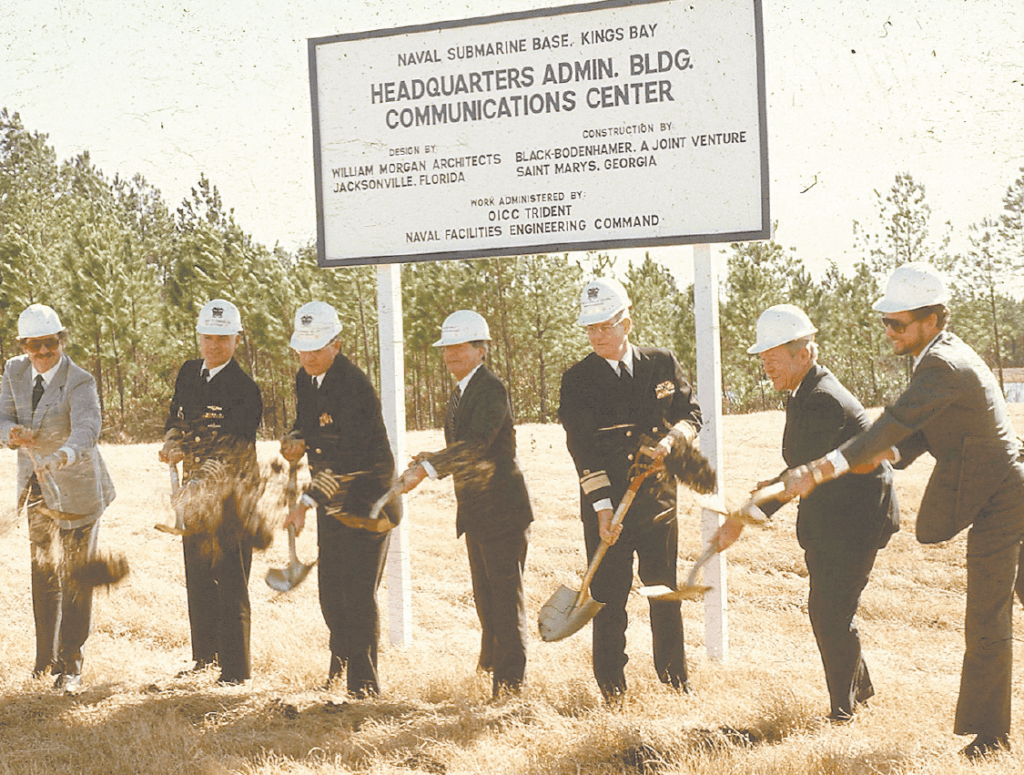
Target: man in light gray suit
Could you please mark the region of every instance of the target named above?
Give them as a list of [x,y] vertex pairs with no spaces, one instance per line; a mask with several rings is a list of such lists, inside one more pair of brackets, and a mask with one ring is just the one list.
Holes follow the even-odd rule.
[[1018,570],[1024,526],[1024,465],[1020,442],[1011,425],[1005,400],[991,370],[968,345],[945,329],[950,314],[945,304],[950,298],[944,279],[929,265],[918,262],[901,265],[892,273],[884,297],[874,304],[897,355],[912,355],[915,367],[907,389],[868,430],[811,463],[787,472],[787,494],[805,496],[817,485],[851,471],[859,473],[888,458],[902,469],[924,452],[930,452],[936,462],[920,506],[916,527],[917,539],[923,544],[946,541],[970,526],[967,538],[967,596],[965,626],[966,650],[953,732],[977,736],[960,752],[973,761],[1008,748],[1011,710],[1012,608],[1014,592],[1024,601]]
[[95,555],[100,516],[115,496],[115,490],[97,446],[101,428],[101,414],[94,378],[64,355],[67,333],[53,308],[35,303],[24,310],[18,320],[19,343],[24,354],[7,362],[0,387],[0,445],[18,449],[17,493],[19,507],[27,502],[32,556],[32,587],[37,646],[34,676],[57,674],[55,688],[70,694],[82,688],[82,649],[91,627],[92,587],[77,585],[70,571]]

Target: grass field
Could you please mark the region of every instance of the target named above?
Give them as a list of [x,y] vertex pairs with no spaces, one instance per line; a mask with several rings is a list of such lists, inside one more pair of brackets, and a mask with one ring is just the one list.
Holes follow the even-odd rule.
[[[272,592],[262,580],[267,569],[285,565],[287,544],[281,533],[270,550],[255,557],[251,583],[253,680],[244,687],[217,688],[215,671],[180,680],[173,676],[190,662],[180,540],[152,529],[155,522],[173,522],[166,468],[157,461],[157,445],[103,447],[120,495],[104,517],[100,545],[127,553],[132,573],[118,588],[96,594],[93,633],[86,646],[85,691],[74,699],[53,694],[49,682],[30,679],[34,650],[26,527],[21,520],[0,537],[4,633],[0,640],[0,773],[513,773],[567,775],[578,773],[1024,773],[1024,700],[1021,680],[1014,684],[1014,752],[971,766],[956,753],[969,740],[951,734],[963,648],[964,536],[935,547],[920,547],[913,538],[915,515],[932,463],[920,461],[897,477],[904,527],[879,558],[858,619],[877,695],[850,726],[823,725],[828,703],[821,666],[806,614],[807,575],[794,533],[795,507],[787,506],[766,530],[749,530],[728,554],[729,652],[725,661],[709,660],[704,645],[704,610],[700,601],[682,604],[693,693],[682,696],[660,685],[653,672],[645,601],[635,594],[630,601],[628,696],[622,708],[604,709],[590,670],[590,629],[552,645],[531,637],[526,689],[521,697],[492,703],[489,678],[474,671],[480,641],[463,543],[455,538],[451,482],[426,482],[408,499],[405,526],[411,558],[413,635],[410,646],[399,648],[387,642],[388,591],[382,586],[381,698],[356,702],[319,690],[327,671],[326,631],[317,604],[316,574],[287,596]],[[559,426],[521,426],[518,449],[537,512],[525,581],[531,618],[560,583],[577,588],[585,565],[574,473]],[[738,502],[755,482],[781,471],[782,412],[725,417],[726,485],[730,499]],[[680,563],[683,572],[701,550],[697,502],[685,492],[681,498]],[[1,515],[12,515],[14,452],[0,452]],[[282,474],[271,480],[263,502],[269,514],[282,519]],[[439,432],[415,432],[407,438],[409,453],[440,446]],[[299,537],[299,556],[309,561],[317,555],[313,529]],[[269,469],[278,445],[260,443],[260,459]],[[1014,406],[1014,427],[1024,434],[1024,405]]]

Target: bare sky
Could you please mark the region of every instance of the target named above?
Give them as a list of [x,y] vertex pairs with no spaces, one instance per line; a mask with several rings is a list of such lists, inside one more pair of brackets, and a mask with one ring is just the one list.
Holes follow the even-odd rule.
[[[8,0],[0,6],[0,104],[20,114],[27,128],[47,133],[61,160],[87,149],[106,175],[142,173],[176,207],[204,172],[218,187],[242,227],[260,242],[292,249],[316,237],[307,38],[560,5],[534,0],[423,0],[413,3],[360,0],[182,0],[176,3],[105,0]],[[936,236],[945,220],[952,221],[962,251],[969,224],[1000,214],[1005,189],[1024,172],[1024,4],[1018,0],[764,0],[771,215],[779,224],[778,239],[818,272],[831,257],[845,270],[857,258],[851,233],[854,219],[877,231],[874,189],[885,195],[898,172],[909,172],[926,187]],[[685,276],[690,249],[658,248],[650,251]]]

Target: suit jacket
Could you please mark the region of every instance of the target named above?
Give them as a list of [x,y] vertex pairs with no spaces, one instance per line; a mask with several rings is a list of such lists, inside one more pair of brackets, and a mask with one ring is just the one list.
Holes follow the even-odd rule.
[[[893,470],[887,462],[869,474],[846,476],[818,486],[808,497],[801,499],[798,509],[797,534],[800,545],[805,549],[819,541],[860,542],[883,547],[899,526],[898,502],[893,485]],[[808,371],[796,392],[787,402],[782,452],[788,469],[814,461],[869,428],[870,422],[861,404],[828,369],[816,364]],[[766,514],[777,510],[777,506],[766,508]]]
[[[687,423],[697,430],[701,425],[701,412],[676,357],[666,348],[635,348],[633,379],[624,382],[602,357],[592,352],[564,373],[561,385],[559,418],[566,432],[567,446],[580,476],[583,517],[593,516],[593,503],[609,497],[615,507],[628,487],[628,473],[645,435],[657,441],[676,425]],[[675,505],[675,483],[654,483],[649,479],[638,495],[626,519],[653,516]]]
[[[79,520],[69,520],[69,527],[78,527],[95,521],[115,498],[115,489],[97,445],[102,425],[102,418],[94,379],[90,374],[76,365],[67,355],[63,356],[33,415],[31,404],[33,385],[31,361],[26,354],[8,361],[4,370],[0,395],[0,439],[7,447],[12,426],[19,425],[35,430],[38,445],[36,455],[43,458],[66,446],[75,452],[75,461],[49,476],[37,477],[48,509],[80,516]],[[33,464],[27,452],[19,446],[17,482],[18,503],[24,497],[33,473]]]
[[921,503],[917,524],[917,538],[923,543],[946,541],[970,525],[991,496],[1009,477],[1024,483],[1024,463],[1020,462],[1021,444],[1011,426],[1005,400],[991,370],[971,348],[953,334],[943,331],[936,337],[915,370],[906,390],[867,431],[840,448],[852,467],[867,461],[894,444],[902,456],[896,468],[904,468],[926,450],[937,460]]
[[260,389],[233,358],[207,383],[201,376],[203,359],[188,360],[179,368],[165,429],[178,428],[182,433],[182,447],[185,457],[183,462],[186,478],[194,475],[206,459],[217,459],[231,466],[233,475],[259,476],[255,448],[256,435],[262,419],[262,402]]
[[534,519],[525,481],[516,459],[515,433],[507,393],[503,383],[482,364],[469,382],[460,400],[450,435],[446,426],[446,449],[427,458],[440,477],[453,475],[457,504],[457,536],[467,532],[480,541],[514,532],[520,532]]
[[[394,460],[383,419],[380,402],[371,382],[363,372],[339,352],[319,387],[301,367],[296,374],[297,417],[292,430],[299,432],[306,442],[308,460],[313,473],[329,469],[335,474],[362,473],[341,488],[329,503],[322,503],[330,512],[339,511],[359,517],[367,517],[373,505],[389,488],[394,475]],[[389,518],[397,524],[401,515],[394,500],[384,508]],[[310,497],[319,498],[314,491]]]

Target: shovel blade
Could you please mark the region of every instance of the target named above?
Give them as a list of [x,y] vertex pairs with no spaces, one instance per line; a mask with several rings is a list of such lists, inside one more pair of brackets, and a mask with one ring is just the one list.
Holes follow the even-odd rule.
[[184,534],[184,531],[180,528],[176,526],[172,526],[160,523],[154,525],[155,530],[169,534],[180,536]]
[[306,577],[316,562],[307,565],[300,562],[291,563],[284,568],[278,569],[272,568],[267,571],[265,578],[266,582],[270,587],[279,592],[287,592],[298,586]]
[[663,585],[653,585],[639,588],[639,594],[651,600],[660,601],[669,601],[699,598],[711,590],[711,587],[695,585],[684,585],[676,589]]
[[305,579],[316,563],[315,561],[308,565],[300,562],[290,565],[289,569],[293,588],[297,586]]
[[273,589],[279,592],[286,592],[291,590],[294,586],[287,572],[288,568],[282,569],[271,568],[267,572],[265,578],[267,584]]
[[563,585],[559,587],[539,612],[538,623],[541,636],[545,642],[551,642],[567,638],[581,629],[603,608],[604,604],[591,598],[588,593],[581,601],[579,593]]

